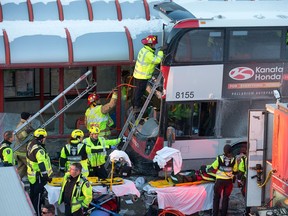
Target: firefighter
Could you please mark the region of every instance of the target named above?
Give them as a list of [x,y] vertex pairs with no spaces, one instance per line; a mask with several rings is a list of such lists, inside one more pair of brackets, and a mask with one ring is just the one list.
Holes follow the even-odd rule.
[[71,136],[69,140],[69,143],[64,146],[61,151],[60,158],[60,171],[64,172],[68,171],[71,164],[76,162],[80,162],[82,166],[82,175],[86,177],[88,177],[89,173],[88,167],[88,163],[87,146],[82,143],[84,136],[84,135],[83,131],[79,129],[76,129],[72,131]]
[[11,147],[11,145],[14,140],[14,136],[13,131],[6,131],[3,136],[4,138],[4,139],[1,144],[0,149],[0,161],[1,166],[11,166],[15,165],[14,157],[13,155],[13,151]]
[[227,214],[229,199],[231,193],[233,188],[233,181],[234,175],[238,170],[238,166],[236,158],[232,155],[232,148],[229,144],[225,145],[223,149],[224,153],[223,155],[219,155],[208,170],[208,172],[212,172],[216,170],[216,181],[214,186],[213,209],[213,216],[218,216],[219,209],[219,205],[222,192],[223,191],[221,216],[226,216]]
[[41,204],[44,204],[43,195],[44,190],[45,190],[44,186],[45,186],[47,182],[51,182],[51,176],[53,172],[49,156],[45,148],[45,142],[47,135],[47,133],[45,129],[40,128],[34,131],[34,139],[28,144],[27,149],[27,170],[28,180],[30,184],[30,198],[36,212],[37,216],[41,216]]
[[[14,152],[15,158],[17,162],[17,167],[18,173],[21,179],[24,177],[26,178],[27,174],[27,164],[26,160],[27,144],[28,142],[26,143]],[[15,148],[19,146],[34,130],[32,126],[29,124],[28,124],[25,126],[17,133],[15,138],[16,138]],[[27,112],[22,112],[20,121],[17,126],[16,129],[20,127],[27,122],[27,121],[31,116],[31,114]]]
[[93,126],[90,129],[90,137],[84,139],[84,144],[86,144],[88,148],[89,171],[89,176],[96,176],[100,178],[100,179],[104,179],[108,177],[108,174],[104,166],[106,162],[107,154],[107,150],[108,150],[113,146],[117,145],[121,140],[121,138],[113,139],[108,140],[103,137],[99,136],[100,132],[100,131],[99,127]]
[[101,132],[100,136],[107,138],[109,137],[111,133],[110,128],[114,123],[112,119],[109,114],[109,113],[116,105],[118,94],[117,89],[114,89],[113,92],[112,97],[110,100],[110,102],[104,105],[101,105],[99,96],[98,95],[94,93],[89,95],[88,98],[88,107],[85,113],[85,124],[88,131],[89,131],[92,126],[97,126],[100,128]]
[[80,216],[87,215],[88,206],[92,200],[92,187],[87,179],[81,174],[82,168],[81,164],[76,162],[70,165],[69,173],[66,173],[63,179],[62,185],[59,198],[58,200],[58,204],[64,203],[65,207],[65,216]]
[[133,100],[133,105],[134,109],[133,109],[135,113],[140,112],[142,105],[141,99],[144,93],[147,85],[148,80],[151,79],[156,65],[160,64],[161,61],[164,55],[163,50],[159,50],[156,55],[155,50],[155,45],[158,43],[156,35],[150,35],[145,38],[144,37],[141,41],[144,46],[139,52],[138,54],[136,63],[135,68],[133,74],[134,80],[134,84],[136,87],[134,91]]

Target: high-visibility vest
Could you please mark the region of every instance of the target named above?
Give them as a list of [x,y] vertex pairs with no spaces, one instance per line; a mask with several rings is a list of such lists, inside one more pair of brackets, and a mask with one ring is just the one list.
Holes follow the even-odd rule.
[[213,167],[213,169],[217,169],[216,175],[216,179],[233,179],[233,172],[235,172],[238,170],[238,166],[237,161],[235,157],[232,157],[230,158],[223,155],[219,156],[218,156],[215,161],[211,164],[211,167]]
[[15,159],[14,161],[13,151],[11,147],[10,148],[10,143],[5,143],[8,141],[4,142],[6,141],[4,140],[1,145],[0,148],[0,163],[1,161],[4,165],[4,166],[8,165],[8,166],[10,165],[11,166],[15,165]]
[[[83,176],[80,174],[73,188],[72,193],[71,202],[69,203],[71,207],[71,213],[73,213],[77,211],[81,208],[83,207],[88,208],[90,203],[92,200],[92,187],[88,180]],[[59,206],[63,201],[63,194],[65,186],[69,177],[70,177],[70,173],[66,173],[63,179],[62,187],[61,188],[59,197],[58,202]]]
[[148,46],[145,45],[139,52],[138,55],[133,74],[133,77],[137,79],[141,79],[146,80],[151,78],[154,71],[156,65],[158,65],[161,61],[163,57],[163,51],[160,50],[156,55],[154,50]]
[[114,123],[112,119],[108,113],[107,114],[103,114],[101,111],[101,109],[102,105],[97,105],[96,107],[90,108],[90,107],[86,110],[85,114],[87,121],[87,128],[88,132],[89,130],[92,126],[98,126],[100,130],[100,136],[107,136],[111,134],[111,133],[108,127],[107,126],[111,127]]
[[239,171],[243,173],[243,174],[246,179],[247,173],[246,169],[247,163],[247,156],[242,156],[239,164]]
[[[81,163],[82,167],[82,175],[88,177],[89,173],[88,166],[88,157],[86,149],[86,145],[82,144],[83,143],[79,143],[74,145],[72,144],[66,144],[62,149],[60,155],[60,168],[64,168],[67,172],[69,169],[71,164],[78,162]],[[73,151],[75,150],[77,152],[72,152],[73,149]]]
[[114,139],[106,139],[103,137],[98,137],[98,140],[96,141],[96,145],[94,144],[93,143],[90,137],[87,138],[82,142],[87,145],[88,149],[87,149],[89,164],[91,167],[95,167],[103,165],[106,161],[106,157],[107,153],[106,149],[108,149],[112,146],[117,145],[121,140],[120,138]]
[[36,183],[37,174],[40,174],[40,176],[48,175],[49,178],[51,176],[53,172],[52,167],[49,156],[45,149],[39,144],[37,140],[33,140],[28,144],[27,151],[27,171],[28,181],[32,184]]

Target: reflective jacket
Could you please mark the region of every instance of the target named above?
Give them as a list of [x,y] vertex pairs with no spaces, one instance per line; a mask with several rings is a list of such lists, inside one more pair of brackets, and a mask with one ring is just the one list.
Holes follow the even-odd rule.
[[134,71],[133,76],[134,78],[139,79],[147,80],[151,78],[154,71],[156,65],[158,65],[161,61],[163,57],[163,51],[160,50],[155,56],[155,50],[154,50],[148,46],[145,45],[139,52],[138,55]]
[[118,144],[121,140],[120,138],[114,139],[109,139],[111,140],[106,139],[103,137],[98,137],[98,139],[93,141],[90,137],[87,138],[83,140],[84,144],[86,144],[88,148],[88,158],[90,167],[95,167],[103,165],[106,161],[106,157],[107,153],[106,150],[109,149],[110,149],[110,147]]
[[38,174],[42,177],[48,176],[49,177],[51,176],[53,172],[49,156],[45,149],[38,140],[34,139],[28,144],[27,149],[27,157],[26,155],[27,161],[27,171],[28,179],[31,184],[35,184],[37,177]]
[[[70,204],[71,208],[71,213],[73,213],[77,211],[82,207],[87,208],[92,200],[92,187],[89,182],[85,177],[80,174],[74,186],[72,193],[72,195]],[[70,173],[66,173],[63,179],[62,185],[58,201],[59,206],[63,201],[63,194],[65,187],[66,183],[70,176]]]
[[1,143],[0,150],[0,161],[3,165],[4,166],[11,166],[15,165],[14,157],[13,155],[13,151],[11,147],[10,146],[12,143],[6,140],[5,140]]
[[88,177],[89,173],[88,166],[88,161],[87,146],[81,143],[77,143],[79,144],[67,144],[62,148],[60,156],[60,169],[66,171],[68,171],[71,164],[77,162],[81,163],[82,167],[82,175]]
[[110,113],[104,114],[101,111],[101,109],[102,105],[98,105],[92,108],[89,107],[86,111],[85,114],[87,121],[87,128],[88,132],[89,130],[92,126],[97,125],[100,129],[101,132],[100,132],[99,136],[109,136],[111,133],[109,127],[111,127],[114,123],[112,119],[109,114]]
[[247,156],[245,155],[246,156],[242,156],[239,164],[239,170],[240,176],[242,176],[246,178],[247,173],[246,169],[247,171],[246,165],[247,167]]
[[217,170],[216,175],[216,179],[233,179],[233,173],[237,172],[238,170],[238,166],[237,161],[235,157],[227,157],[223,155],[219,156],[218,156],[215,161],[211,164],[211,167],[207,170],[211,170],[211,168]]

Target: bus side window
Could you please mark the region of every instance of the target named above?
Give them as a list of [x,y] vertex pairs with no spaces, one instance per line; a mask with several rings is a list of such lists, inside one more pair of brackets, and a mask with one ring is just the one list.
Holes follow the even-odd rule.
[[288,30],[287,30],[285,39],[286,47],[286,59],[288,59]]
[[199,136],[214,136],[215,134],[215,130],[216,110],[216,102],[203,102],[202,104],[201,102],[200,117],[199,132]]

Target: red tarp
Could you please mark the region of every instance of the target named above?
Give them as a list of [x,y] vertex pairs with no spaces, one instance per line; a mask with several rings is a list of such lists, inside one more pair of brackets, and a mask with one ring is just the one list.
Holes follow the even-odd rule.
[[288,126],[288,113],[283,111],[277,110],[275,110],[274,115],[274,132],[273,136],[272,157],[272,167],[277,171],[274,175],[278,176],[279,178],[283,180],[288,179]]

